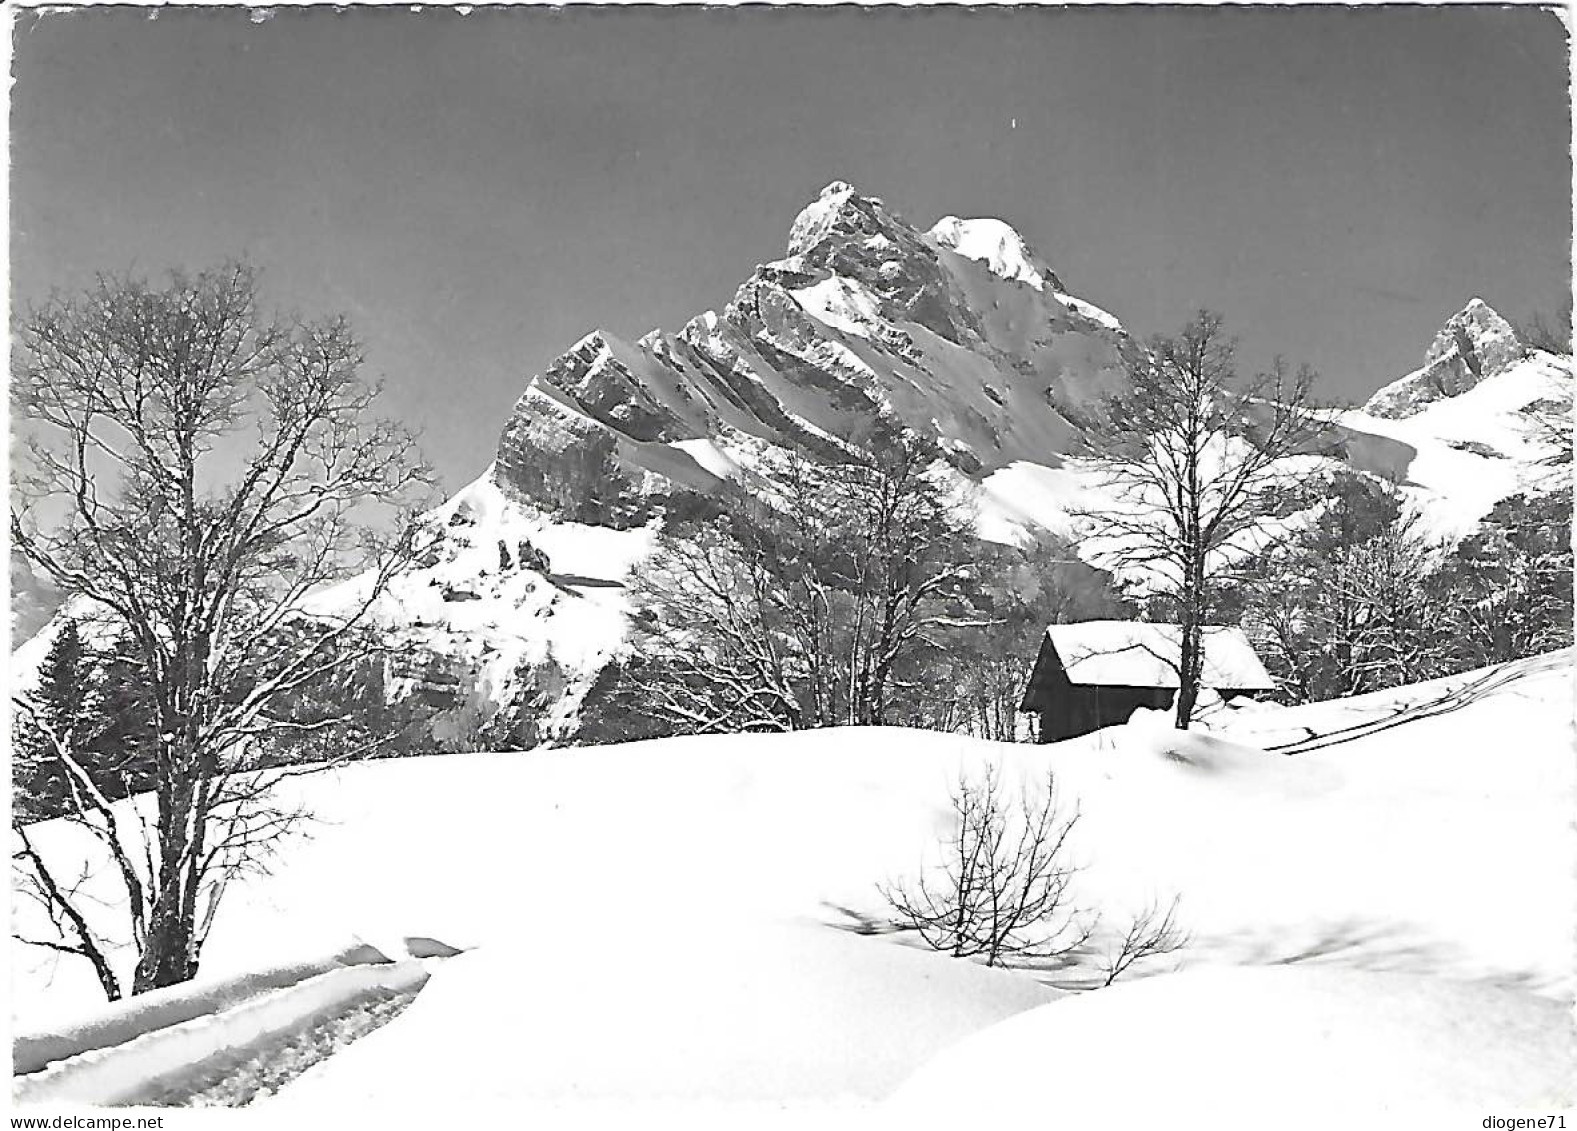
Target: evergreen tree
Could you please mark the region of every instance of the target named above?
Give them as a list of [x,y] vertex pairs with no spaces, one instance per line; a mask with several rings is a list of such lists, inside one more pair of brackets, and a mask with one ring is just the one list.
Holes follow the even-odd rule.
[[38,684],[23,699],[13,717],[13,736],[15,745],[13,819],[32,821],[60,814],[70,793],[68,772],[56,744],[79,758],[86,745],[91,689],[86,650],[77,620],[64,620],[40,665]]
[[97,695],[94,702],[95,728],[90,748],[91,770],[103,791],[113,799],[152,789],[156,778],[156,708],[149,691],[146,675],[129,634],[119,633],[108,647],[94,652]]
[[154,708],[147,693],[147,680],[124,635],[102,649],[89,646],[76,619],[63,622],[40,666],[38,685],[19,702],[12,726],[17,756],[14,767],[14,816],[25,821],[49,819],[69,811],[74,785],[84,773],[93,788],[112,801],[151,788],[154,775]]

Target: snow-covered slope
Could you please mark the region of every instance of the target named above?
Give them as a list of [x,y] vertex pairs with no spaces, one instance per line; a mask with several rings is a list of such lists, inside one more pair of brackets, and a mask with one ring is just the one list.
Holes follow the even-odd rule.
[[[437,718],[435,739],[452,746],[511,707],[517,717],[514,740],[528,745],[558,739],[573,729],[577,707],[597,674],[619,648],[624,637],[626,608],[621,583],[631,565],[648,552],[652,532],[644,527],[624,529],[559,520],[501,489],[491,469],[427,516],[426,543],[414,569],[396,578],[370,611],[390,642],[391,691],[394,695],[427,694],[440,706],[454,700],[459,706]],[[305,611],[332,609],[360,598],[363,578],[309,596]]]
[[1522,345],[1508,323],[1476,297],[1464,310],[1449,320],[1429,349],[1426,366],[1380,390],[1359,410],[1345,412],[1339,419],[1352,449],[1367,444],[1369,452],[1387,451],[1378,468],[1396,479],[1418,506],[1430,528],[1440,537],[1451,541],[1467,535],[1498,502],[1524,492],[1548,489],[1568,478],[1553,473],[1548,463],[1559,441],[1549,430],[1536,427],[1535,412],[1571,413],[1573,373],[1571,360]]
[[[930,1126],[996,1124],[1026,1112],[1097,1122],[1121,1110],[1125,1126],[1169,1126],[1183,1112],[1200,1125],[1245,1129],[1263,1125],[1265,1110],[1281,1111],[1277,1124],[1312,1131],[1338,1124],[1422,1128],[1460,1125],[1476,1111],[1566,1110],[1577,1100],[1570,1076],[1574,1053],[1568,1007],[1500,987],[1449,982],[1406,974],[1275,966],[1194,971],[1125,985],[1018,1015],[939,1054],[894,1096],[888,1110],[900,1125],[919,1120]],[[987,1087],[962,1087],[960,1081],[990,1081]],[[1055,1085],[1047,1087],[1047,1066],[1055,1066]]]
[[[1091,1054],[1067,1062],[1082,1088],[1202,1074],[1178,1102],[1192,1102],[1291,1051],[1325,1050],[1310,1079],[1326,1080],[1352,1051],[1320,1037],[1363,1027],[1420,1047],[1392,1058],[1390,1078],[1363,1077],[1362,1099],[1404,1104],[1465,1049],[1522,1064],[1504,1071],[1464,1063],[1458,1099],[1515,1106],[1549,1084],[1550,1048],[1562,1048],[1572,965],[1572,654],[1568,651],[1500,668],[1447,711],[1303,756],[1282,757],[1216,737],[1129,725],[1053,746],[1009,746],[899,729],[846,729],[787,735],[672,739],[604,748],[420,758],[353,766],[288,786],[320,819],[264,876],[246,876],[229,891],[204,957],[204,976],[218,978],[365,940],[390,952],[408,934],[475,948],[442,964],[406,1014],[311,1071],[273,1101],[281,1115],[328,1103],[386,1110],[575,1099],[879,1100],[955,1042],[1042,1005],[1001,1038],[1066,1049],[1070,1024],[1092,1033]],[[1075,901],[1105,916],[1092,945],[1100,951],[1146,901],[1177,898],[1191,946],[1134,974],[1157,982],[1063,999],[1042,980],[1088,985],[1087,971],[990,970],[916,948],[907,935],[859,933],[885,914],[877,883],[915,873],[948,832],[950,783],[996,765],[1010,791],[1054,769],[1065,806],[1082,814],[1069,845],[1079,865]],[[29,1031],[88,1004],[96,991],[88,974],[34,952],[15,951],[15,1006]],[[1252,712],[1254,727],[1339,726],[1385,708],[1374,695],[1357,705]],[[1103,1063],[1094,1051],[1116,1029],[1148,1014],[1161,1032],[1197,1032],[1197,1041],[1136,1041],[1125,1059]],[[1260,1029],[1225,1046],[1213,1038],[1213,1007]],[[73,832],[51,823],[35,833],[47,850],[69,851]],[[1221,977],[1169,983],[1173,966]],[[1435,691],[1404,688],[1388,695],[1408,704]]]

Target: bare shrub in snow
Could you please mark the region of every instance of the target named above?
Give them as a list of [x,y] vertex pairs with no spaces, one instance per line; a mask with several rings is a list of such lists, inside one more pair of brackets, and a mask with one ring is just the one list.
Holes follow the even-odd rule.
[[950,794],[955,826],[944,844],[941,866],[911,883],[900,881],[879,887],[900,924],[916,931],[929,946],[957,957],[983,957],[987,966],[1066,958],[1087,943],[1094,926],[1093,917],[1080,916],[1069,904],[1069,885],[1078,869],[1070,863],[1066,842],[1078,819],[1077,812],[1065,817],[1059,807],[1054,777],[1048,772],[1041,792],[1032,795],[1027,786],[1015,799],[1008,796],[994,767],[988,767],[978,778],[961,777]]
[[1138,962],[1178,951],[1190,943],[1190,935],[1178,925],[1176,916],[1180,899],[1174,898],[1163,913],[1158,904],[1150,903],[1133,920],[1115,949],[1109,951],[1101,962],[1100,967],[1105,976],[1102,985],[1109,986]]

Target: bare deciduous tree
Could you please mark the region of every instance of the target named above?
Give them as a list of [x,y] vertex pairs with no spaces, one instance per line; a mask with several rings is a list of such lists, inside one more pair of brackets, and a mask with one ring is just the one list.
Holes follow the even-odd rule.
[[1065,817],[1060,812],[1054,778],[1048,772],[1041,795],[1033,796],[1026,790],[1013,802],[1004,794],[998,770],[989,766],[976,780],[962,775],[950,796],[955,820],[940,867],[910,884],[902,881],[883,885],[879,889],[903,926],[915,930],[928,945],[956,957],[984,957],[986,965],[1063,959],[1086,944],[1094,928],[1093,920],[1081,919],[1070,905],[1069,885],[1078,870],[1070,861],[1067,840],[1078,820],[1077,812]]
[[1317,448],[1328,418],[1311,404],[1312,371],[1305,367],[1292,374],[1278,357],[1270,371],[1240,387],[1235,368],[1235,342],[1224,335],[1221,316],[1203,311],[1175,337],[1159,337],[1127,358],[1128,389],[1105,398],[1084,424],[1088,454],[1118,498],[1120,505],[1080,511],[1113,565],[1158,579],[1155,597],[1181,628],[1179,655],[1172,661],[1180,677],[1174,722],[1180,730],[1188,727],[1200,687],[1203,659],[1203,630],[1215,614],[1224,575],[1233,557],[1251,550],[1250,540],[1272,509],[1277,490],[1289,481],[1284,458]]
[[[409,507],[424,497],[432,479],[405,428],[369,415],[377,391],[360,381],[361,351],[342,317],[313,322],[262,315],[252,269],[233,263],[192,276],[176,272],[162,290],[131,278],[103,278],[78,298],[57,297],[19,319],[13,405],[25,448],[14,482],[11,530],[14,546],[39,571],[130,639],[156,719],[154,786],[146,806],[115,804],[98,789],[69,735],[32,720],[72,777],[71,820],[93,834],[118,880],[136,958],[131,994],[191,979],[226,883],[245,868],[262,866],[277,841],[302,815],[268,800],[281,771],[265,772],[256,753],[274,737],[329,728],[334,718],[292,719],[286,705],[315,682],[365,658],[378,645],[360,629],[372,604],[409,558],[415,522]],[[26,941],[87,958],[110,997],[124,988],[112,974],[105,929],[94,925],[81,879],[66,881],[29,831],[13,825],[14,859],[24,891],[45,909],[59,937]],[[303,615],[300,601],[310,590],[370,569],[336,610]]]
[[631,651],[612,701],[614,709],[647,713],[673,732],[785,730],[834,725],[874,725],[895,721],[902,701],[925,693],[921,656],[941,648],[944,630],[987,621],[970,607],[972,534],[963,515],[930,473],[938,454],[914,438],[900,435],[873,446],[873,454],[850,453],[848,463],[819,463],[793,451],[766,452],[749,489],[729,489],[700,521],[669,531],[630,587],[636,616]]
[[1530,491],[1503,500],[1485,517],[1479,530],[1459,543],[1446,564],[1439,586],[1449,593],[1454,652],[1462,668],[1505,662],[1569,646],[1573,637],[1572,488],[1569,482],[1553,491]]
[[819,603],[794,618],[787,606],[796,594],[783,585],[772,558],[713,530],[701,530],[694,538],[666,540],[632,586],[632,598],[645,612],[637,621],[632,644],[638,655],[626,671],[634,701],[630,706],[687,733],[722,733],[792,730],[815,724],[815,712],[828,696],[819,663],[826,658],[800,648],[796,630],[813,634],[823,627],[815,616],[827,608]]
[[1535,311],[1529,320],[1516,327],[1518,334],[1526,344],[1556,355],[1571,356],[1573,343],[1572,330],[1572,303],[1570,294],[1561,296],[1553,318],[1547,318],[1542,311]]
[[1355,695],[1448,674],[1460,649],[1462,598],[1440,571],[1446,559],[1446,548],[1429,537],[1415,509],[1395,488],[1363,479],[1338,484],[1334,498],[1314,523],[1258,559],[1240,574],[1243,623],[1287,692],[1300,702]]

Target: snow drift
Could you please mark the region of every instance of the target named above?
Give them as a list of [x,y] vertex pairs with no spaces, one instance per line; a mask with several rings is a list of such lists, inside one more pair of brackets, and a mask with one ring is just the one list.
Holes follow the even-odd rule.
[[1261,1126],[1270,1111],[1279,1125],[1326,1128],[1344,1117],[1363,1127],[1384,1113],[1408,1127],[1456,1125],[1465,1112],[1560,1111],[1577,1101],[1572,1079],[1574,1048],[1568,1007],[1521,991],[1396,973],[1275,966],[1198,970],[1118,986],[1025,1012],[955,1045],[932,1060],[891,1097],[891,1115],[938,1124],[994,1122],[1030,1112],[1105,1119],[1121,1111],[1123,1126],[1165,1125],[1184,1111],[1202,1124],[1234,1128]]
[[[1259,1027],[1262,1060],[1280,1047],[1309,1053],[1311,1079],[1333,1079],[1347,1053],[1318,1034],[1357,1032],[1367,1008],[1376,1031],[1409,1050],[1389,1079],[1365,1077],[1354,1101],[1408,1105],[1462,1055],[1479,1059],[1443,1099],[1513,1105],[1544,1094],[1571,991],[1571,652],[1510,665],[1447,710],[1300,756],[1270,755],[1252,745],[1256,732],[1336,729],[1434,694],[1409,687],[1358,703],[1234,713],[1215,736],[1127,725],[1049,747],[1011,746],[893,728],[680,739],[515,755],[483,753],[365,764],[290,783],[320,819],[310,839],[291,845],[273,875],[236,884],[221,911],[203,963],[215,978],[274,964],[281,948],[328,947],[351,932],[374,943],[427,933],[468,951],[445,962],[405,1014],[306,1073],[270,1102],[283,1113],[325,1103],[437,1109],[463,1096],[515,1105],[580,1100],[880,1101],[957,1042],[1022,1014],[1034,1042],[1065,1048],[1074,1030],[1117,1033],[1138,1017],[1184,1010],[1196,1034],[1138,1044],[1121,1066],[1125,1080],[1195,1074],[1229,1088],[1233,1073],[1249,1036],[1217,1035],[1217,1017]],[[1066,805],[1078,805],[1076,902],[1103,915],[1096,953],[1147,903],[1177,896],[1192,946],[1145,968],[1130,988],[1060,996],[1080,971],[987,969],[916,948],[910,936],[885,932],[877,882],[912,874],[948,830],[948,785],[991,764],[1012,784],[1054,770]],[[95,994],[88,974],[18,951],[16,1007],[23,1027],[42,1031]],[[40,826],[38,840],[65,851],[70,831]],[[1202,1099],[1202,1084],[1177,1092],[1180,1106]]]

